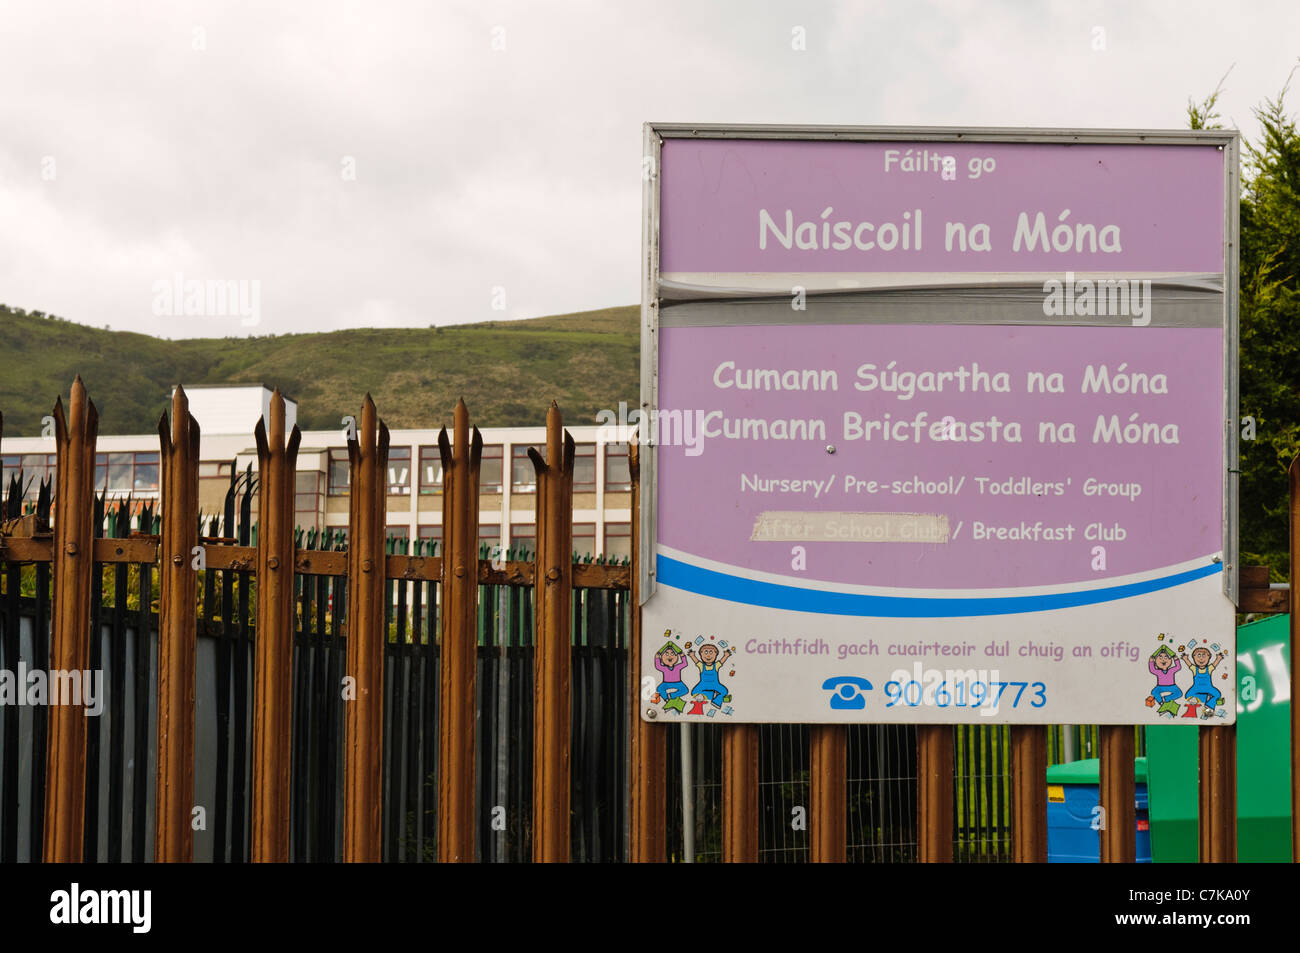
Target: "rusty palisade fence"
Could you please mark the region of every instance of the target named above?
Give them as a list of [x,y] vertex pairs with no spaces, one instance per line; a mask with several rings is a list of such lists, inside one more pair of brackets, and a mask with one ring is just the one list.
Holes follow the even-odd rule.
[[469,413],[462,399],[454,411],[454,442],[449,441],[445,429],[438,436],[444,476],[444,538],[447,549],[443,558],[441,579],[443,596],[439,738],[439,853],[443,862],[469,862],[474,860],[475,799],[475,744],[476,636],[474,622],[477,592],[476,551],[480,463],[483,443],[477,427],[470,438]]
[[350,485],[349,521],[352,529],[348,568],[351,611],[348,615],[346,705],[344,855],[346,861],[378,861],[381,847],[383,651],[386,634],[383,597],[384,579],[384,532],[386,501],[385,482],[389,441],[388,428],[379,418],[369,393],[364,400],[360,424],[348,442],[349,458],[354,478]]
[[164,496],[179,502],[162,513],[160,582],[157,741],[156,823],[155,860],[176,862],[193,860],[192,811],[194,804],[194,746],[196,687],[197,614],[195,552],[198,542],[198,521],[190,516],[197,511],[200,444],[200,427],[189,412],[184,389],[177,387],[173,398],[170,424],[165,414],[159,423],[161,476]]
[[[309,700],[294,652],[313,619],[327,652],[346,650],[344,665],[313,656],[323,677],[308,711],[342,712],[342,860],[373,861],[423,849],[402,843],[394,799],[436,815],[436,857],[444,862],[490,859],[476,834],[496,807],[475,789],[487,766],[476,730],[476,696],[485,693],[531,713],[507,752],[531,777],[531,815],[519,840],[537,861],[568,861],[575,817],[573,738],[615,733],[627,756],[624,803],[612,808],[626,819],[625,858],[641,863],[668,859],[668,729],[642,721],[639,664],[642,642],[634,566],[576,562],[571,558],[574,444],[553,404],[547,412],[546,453],[530,452],[537,479],[537,551],[533,560],[488,560],[477,550],[479,471],[483,442],[462,401],[438,439],[444,474],[442,556],[385,552],[384,525],[388,431],[368,394],[349,442],[350,492],[347,545],[305,545],[292,523],[298,428],[286,433],[285,401],[277,391],[254,433],[260,469],[232,481],[224,535],[203,532],[197,494],[199,430],[180,387],[159,424],[161,508],[138,511],[139,532],[127,529],[130,506],[94,497],[98,414],[79,377],[54,407],[55,486],[42,485],[34,511],[21,513],[22,494],[11,491],[0,515],[0,569],[5,665],[17,656],[19,580],[35,578],[33,659],[53,670],[87,671],[111,661],[114,680],[123,680],[124,638],[111,643],[113,659],[101,659],[99,626],[121,635],[136,617],[132,858],[145,859],[145,803],[149,710],[149,626],[154,571],[158,581],[154,859],[192,860],[196,764],[196,650],[201,622],[222,614],[217,656],[236,660],[217,674],[218,695],[235,701],[222,709],[239,735],[251,686],[251,759],[222,742],[217,759],[235,762],[233,787],[217,792],[218,823],[224,831],[227,798],[240,804],[245,783],[251,792],[250,817],[233,808],[231,827],[248,830],[249,857],[265,862],[305,857],[309,822],[322,843],[333,844],[333,742],[304,742],[308,726],[293,719]],[[115,824],[105,825],[87,790],[99,792],[101,762],[123,761],[124,701],[116,697],[107,753],[79,698],[30,715],[36,762],[29,767],[28,842],[47,861],[80,861],[106,837],[109,857],[126,851]],[[568,645],[577,592],[607,590],[630,598],[621,717],[585,719]],[[925,862],[954,860],[954,728],[922,725],[915,731],[916,856]],[[730,862],[759,859],[760,728],[756,724],[722,727],[721,856]],[[822,863],[846,860],[848,727],[810,726],[809,857]],[[1027,725],[1009,730],[1011,858],[1024,863],[1046,860],[1047,728]],[[532,655],[515,655],[500,641],[500,659],[532,661],[532,693],[502,695],[476,675],[495,645],[483,641],[481,585],[534,596]],[[1201,861],[1235,861],[1235,727],[1199,727]],[[1102,861],[1134,861],[1134,727],[1101,728]],[[1240,612],[1291,612],[1292,658],[1300,610],[1294,570],[1300,560],[1300,465],[1290,466],[1292,587],[1272,590],[1265,567],[1242,568]],[[1,708],[4,746],[0,857],[17,858],[17,717]],[[637,446],[631,443],[633,555],[638,552],[640,489]],[[417,596],[394,614],[384,587],[411,583]],[[312,817],[291,818],[296,790],[316,792]],[[395,771],[396,749],[417,744],[424,752],[413,767]],[[1298,706],[1292,706],[1292,804],[1296,803]],[[437,811],[419,793],[422,775],[436,775]],[[120,784],[108,788],[108,817],[125,814]],[[112,539],[97,535],[106,512],[115,517]],[[229,837],[235,859],[244,856],[238,832]],[[100,606],[114,576],[116,599]],[[258,515],[255,534],[248,531],[254,499]]]
[[570,662],[569,646],[572,597],[572,509],[575,444],[571,436],[563,432],[558,407],[553,403],[547,414],[546,459],[529,447],[537,478],[538,572],[535,580],[538,632],[535,668],[534,708],[535,744],[533,788],[534,821],[533,856],[537,862],[569,861],[570,811],[570,777],[569,748],[571,725]]
[[[89,596],[92,564],[91,507],[98,415],[78,376],[72,387],[67,420],[60,399],[54,409],[57,467],[56,511],[53,544],[54,585],[57,592],[49,655],[51,671],[78,672],[89,670]],[[50,709],[44,853],[46,862],[78,862],[82,859],[86,762],[86,720],[81,706],[55,705]]]
[[294,482],[300,432],[296,426],[287,436],[285,402],[278,389],[271,398],[269,427],[260,419],[255,432],[259,464],[260,489],[257,552],[257,637],[254,643],[254,680],[252,840],[253,861],[287,861],[289,857],[289,825],[291,744],[294,544],[293,540]]

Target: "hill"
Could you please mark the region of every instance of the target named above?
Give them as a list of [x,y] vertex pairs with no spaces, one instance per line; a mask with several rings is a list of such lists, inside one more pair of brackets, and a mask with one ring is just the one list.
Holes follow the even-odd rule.
[[456,399],[464,397],[476,426],[540,425],[551,400],[557,401],[568,424],[594,423],[597,410],[617,407],[620,399],[635,404],[639,390],[639,308],[630,306],[532,319],[421,329],[364,329],[240,338],[165,340],[137,333],[109,331],[0,305],[0,407],[7,435],[37,435],[41,419],[80,373],[101,416],[100,434],[152,433],[169,402],[172,384],[264,383],[298,399],[299,424],[305,429],[334,429],[343,415],[356,413],[365,393],[371,393],[385,421],[393,428],[449,426]]

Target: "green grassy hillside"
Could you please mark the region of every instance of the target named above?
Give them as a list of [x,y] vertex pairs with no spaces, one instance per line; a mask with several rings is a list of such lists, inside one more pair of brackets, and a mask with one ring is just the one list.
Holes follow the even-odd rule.
[[366,391],[371,393],[384,420],[393,428],[449,426],[455,401],[463,396],[478,426],[540,425],[551,400],[557,401],[568,424],[594,423],[597,410],[617,407],[620,399],[635,403],[639,390],[638,307],[630,306],[528,320],[422,329],[372,329],[243,338],[164,340],[140,334],[102,330],[0,305],[0,407],[7,435],[37,435],[41,419],[79,373],[101,415],[100,434],[153,433],[174,384],[264,383],[298,399],[299,424],[305,429],[334,429],[343,415],[356,413]]

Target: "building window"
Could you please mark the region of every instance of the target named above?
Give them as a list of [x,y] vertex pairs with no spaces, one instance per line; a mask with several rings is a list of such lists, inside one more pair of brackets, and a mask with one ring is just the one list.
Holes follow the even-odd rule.
[[319,528],[324,475],[318,471],[299,471],[295,477],[295,522],[297,526],[309,530]]
[[524,560],[531,560],[535,554],[536,544],[536,524],[532,523],[524,524],[511,524],[510,533],[510,547]]
[[606,556],[619,558],[626,557],[631,558],[631,527],[630,523],[606,523],[605,528],[605,537],[604,552]]
[[[503,445],[483,446],[480,460],[479,483],[480,494],[502,493]],[[438,494],[443,491],[444,478],[440,452],[437,446],[420,447],[420,495]]]
[[156,453],[135,453],[134,457],[133,492],[157,492],[160,488],[160,455]]
[[500,524],[486,524],[480,523],[478,537],[478,552],[479,558],[485,558],[491,560],[501,557],[500,548],[502,544]]
[[605,452],[605,492],[625,492],[632,490],[632,485],[628,455],[628,445],[624,443],[611,443],[606,445]]
[[391,545],[386,548],[394,554],[409,554],[408,548],[410,533],[408,525],[390,525],[386,527],[386,539]]
[[595,554],[595,523],[574,523],[572,529],[572,542],[574,555],[579,558]]
[[388,454],[388,483],[387,492],[390,496],[410,494],[411,475],[410,471],[411,457],[411,447],[402,447],[400,448],[390,448]]
[[480,493],[502,493],[503,457],[503,446],[499,445],[483,446],[480,467]]
[[[536,492],[536,471],[528,452],[532,445],[512,445],[512,494],[530,494]],[[539,452],[544,452],[540,447]]]
[[53,493],[57,458],[55,454],[25,454],[23,455],[7,455],[2,458],[3,462],[3,486],[0,490],[0,496],[7,495],[9,485],[13,477],[21,474],[20,478],[25,490],[23,499],[34,500],[38,498],[41,483],[48,478],[51,484],[51,493]]
[[[441,555],[442,547],[442,526],[438,524],[425,524],[417,527],[417,540],[424,545],[417,548],[418,554],[427,556],[436,555]],[[435,543],[437,548],[435,553]]]
[[229,481],[233,468],[233,463],[229,461],[224,462],[216,461],[205,461],[199,463],[199,479],[208,479],[223,478]]
[[329,449],[328,478],[328,495],[333,496],[349,495],[350,490],[350,466],[348,449]]
[[[417,538],[424,543],[423,555],[433,555],[432,544],[437,544],[437,555],[442,555],[444,543],[441,524],[423,524],[417,528]],[[490,546],[500,545],[500,524],[480,524],[478,542]],[[396,531],[390,528],[390,533]],[[404,527],[401,532],[406,532]]]
[[126,453],[101,453],[96,455],[96,491],[113,494],[156,493],[159,489],[159,453]]
[[[546,448],[535,445],[512,445],[512,494],[531,494],[536,492],[536,470],[528,453],[530,447],[535,448],[544,457]],[[594,444],[577,444],[575,450],[573,492],[595,493],[596,489],[596,448]]]
[[594,493],[596,489],[596,445],[592,444],[576,444],[573,477],[573,489],[575,493]]
[[436,446],[421,446],[419,450],[419,494],[423,495],[438,494],[442,493],[443,485],[443,470],[440,449]]

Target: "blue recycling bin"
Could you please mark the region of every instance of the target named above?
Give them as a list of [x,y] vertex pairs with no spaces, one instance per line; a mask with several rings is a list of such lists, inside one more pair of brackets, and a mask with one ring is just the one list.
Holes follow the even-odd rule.
[[[1047,772],[1048,796],[1047,814],[1048,830],[1048,861],[1054,863],[1100,863],[1099,796],[1099,759],[1094,758],[1051,766]],[[1135,758],[1136,860],[1140,863],[1152,863],[1148,802],[1146,758]]]

